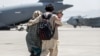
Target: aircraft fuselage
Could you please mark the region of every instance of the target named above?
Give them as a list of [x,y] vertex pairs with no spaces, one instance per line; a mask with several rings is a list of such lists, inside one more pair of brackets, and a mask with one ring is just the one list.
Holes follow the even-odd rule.
[[[0,27],[2,27],[9,26],[9,25],[18,23],[23,21],[28,20],[32,17],[32,13],[36,10],[39,10],[43,12],[46,10],[44,9],[47,4],[50,4],[48,3],[35,3],[33,4],[29,4],[17,6],[9,7],[5,7],[0,9]],[[69,5],[61,3],[52,3],[54,6],[55,7],[55,11],[67,9],[66,8],[72,7],[72,5]]]

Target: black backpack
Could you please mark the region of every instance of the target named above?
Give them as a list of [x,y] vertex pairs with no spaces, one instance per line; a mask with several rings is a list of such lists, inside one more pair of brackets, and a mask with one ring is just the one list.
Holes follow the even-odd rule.
[[52,15],[53,14],[48,14],[47,17],[44,13],[41,17],[42,17],[41,21],[39,23],[38,28],[37,32],[38,31],[37,33],[41,41],[42,40],[50,40],[53,36],[55,31],[55,27],[53,30],[51,24],[50,23],[50,19]]

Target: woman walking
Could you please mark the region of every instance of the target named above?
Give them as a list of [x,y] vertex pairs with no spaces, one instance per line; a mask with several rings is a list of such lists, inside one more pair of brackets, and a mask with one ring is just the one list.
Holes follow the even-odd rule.
[[42,13],[39,11],[35,11],[33,14],[33,15],[32,19],[28,22],[27,27],[27,31],[26,40],[28,49],[30,53],[30,56],[40,56],[41,50],[41,41],[37,35],[37,24],[33,25],[32,24],[30,21],[35,19],[37,17],[41,15]]

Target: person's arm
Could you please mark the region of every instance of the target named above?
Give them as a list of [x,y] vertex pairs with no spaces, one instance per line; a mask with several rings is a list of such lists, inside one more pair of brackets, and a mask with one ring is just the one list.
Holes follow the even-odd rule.
[[28,21],[27,26],[31,26],[32,24],[31,20],[29,20],[29,23]]
[[58,26],[62,26],[62,23],[60,19],[55,15],[54,17],[56,25]]
[[35,24],[39,22],[40,18],[40,16],[34,19],[35,20],[30,20],[27,24],[27,26],[30,26]]

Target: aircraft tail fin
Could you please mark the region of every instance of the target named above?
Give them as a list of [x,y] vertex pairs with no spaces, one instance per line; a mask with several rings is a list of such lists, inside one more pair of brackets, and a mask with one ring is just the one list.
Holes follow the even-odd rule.
[[39,2],[62,2],[64,0],[39,0]]

